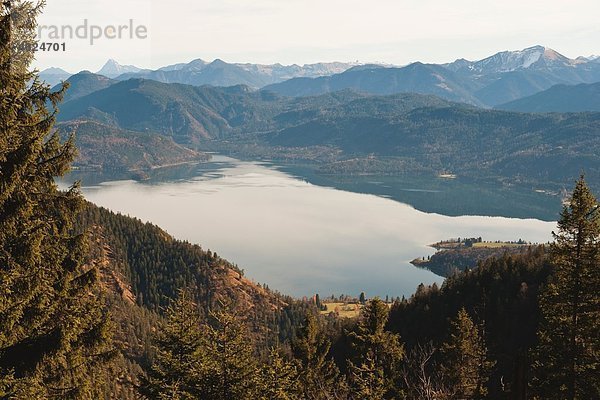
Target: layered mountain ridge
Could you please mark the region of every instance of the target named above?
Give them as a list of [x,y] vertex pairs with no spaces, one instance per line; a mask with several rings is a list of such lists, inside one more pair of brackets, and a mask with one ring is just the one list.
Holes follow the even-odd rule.
[[[412,92],[439,96],[452,101],[457,101],[483,107],[492,107],[541,92],[557,84],[569,85],[600,82],[600,59],[596,56],[569,58],[550,48],[542,46],[534,46],[521,50],[500,52],[481,60],[473,61],[461,59],[445,64],[425,64],[418,62],[402,67],[340,62],[299,65],[228,63],[219,59],[209,62],[199,59],[186,63],[173,64],[154,70],[150,70],[128,65],[122,65],[111,59],[97,73],[121,81],[135,78],[149,79],[164,83],[177,83],[198,86],[225,86],[245,85],[253,89],[266,89],[283,95],[296,97],[309,96],[347,89],[378,95]],[[40,74],[53,83],[66,79],[64,71],[59,73],[47,70]]]
[[348,90],[309,97],[285,97],[266,90],[254,91],[246,86],[223,88],[162,83],[144,79],[131,79],[62,104],[59,118],[62,123],[95,121],[99,124],[130,132],[132,138],[156,135],[168,138],[179,145],[204,150],[233,152],[251,158],[258,158],[311,160],[318,163],[322,171],[329,174],[402,173],[438,174],[447,171],[463,176],[513,182],[566,184],[584,168],[595,185],[595,175],[600,169],[600,113],[540,115],[482,109],[423,94],[397,94],[385,96],[375,96]]
[[359,70],[350,70],[340,74],[312,79],[297,78],[265,87],[266,89],[289,96],[298,96],[313,95],[349,88],[367,93],[381,95],[404,92],[413,92],[436,95],[446,99],[484,107],[491,107],[538,93],[558,84],[569,84],[592,83],[600,81],[600,64],[594,60],[582,59],[570,59],[551,49],[541,46],[535,46],[519,51],[504,51],[479,61],[469,61],[461,58],[452,63],[442,65],[414,63],[404,67],[380,68],[371,68]]

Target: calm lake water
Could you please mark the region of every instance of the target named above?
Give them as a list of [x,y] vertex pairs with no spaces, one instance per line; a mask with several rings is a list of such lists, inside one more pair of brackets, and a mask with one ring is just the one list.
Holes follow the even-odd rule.
[[443,279],[429,272],[414,267],[408,262],[417,257],[433,254],[434,250],[426,245],[447,238],[481,236],[487,240],[516,240],[520,238],[534,242],[547,242],[556,223],[530,219],[472,216],[452,217],[418,211],[410,206],[383,197],[353,193],[315,185],[265,164],[238,161],[224,156],[215,156],[212,162],[197,166],[190,177],[172,177],[146,182],[116,181],[93,184],[85,178],[83,191],[87,199],[101,206],[157,224],[177,238],[200,244],[239,265],[249,278],[285,293],[299,297],[318,293],[322,296],[348,294],[356,296],[363,290],[368,296],[409,296],[420,283],[441,283]]

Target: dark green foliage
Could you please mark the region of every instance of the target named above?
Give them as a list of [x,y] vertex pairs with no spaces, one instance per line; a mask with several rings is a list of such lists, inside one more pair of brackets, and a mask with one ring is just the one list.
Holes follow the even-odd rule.
[[349,377],[352,396],[357,399],[371,399],[375,400],[392,399],[390,389],[396,389],[393,387],[390,388],[384,371],[378,364],[373,354],[369,352],[363,356],[359,365],[350,364],[349,369]]
[[599,293],[600,277],[600,218],[599,205],[582,176],[576,185],[569,202],[565,207],[558,224],[558,231],[554,235],[555,241],[551,247],[551,257],[554,267],[552,275],[540,298],[540,304],[543,317],[539,332],[539,345],[536,351],[536,387],[539,398],[552,399],[583,399],[600,398],[600,361],[597,357],[600,353],[600,297]]
[[253,343],[250,337],[248,329],[243,322],[241,314],[233,311],[230,306],[225,306],[218,310],[210,312],[206,337],[206,351],[209,357],[206,367],[207,390],[204,397],[217,400],[240,400],[256,398],[260,392],[259,386],[257,358],[253,350]]
[[113,258],[131,284],[133,293],[135,293],[139,304],[154,310],[168,306],[170,300],[176,298],[179,288],[197,286],[196,297],[207,303],[211,301],[214,289],[210,284],[212,273],[222,276],[227,274],[227,268],[233,268],[233,266],[209,251],[205,251],[199,246],[175,240],[161,229],[151,224],[145,224],[138,220],[112,213],[105,209],[89,205],[82,216],[82,225],[87,228],[96,225],[102,226],[102,233],[111,249]]
[[172,307],[167,310],[167,321],[157,335],[156,342],[157,356],[147,377],[142,380],[141,393],[152,399],[195,399],[199,398],[216,399],[252,399],[258,397],[257,378],[258,369],[253,352],[253,343],[239,317],[227,309],[209,312],[208,319],[201,316],[201,311],[197,304],[191,301],[188,294],[184,291]]
[[415,266],[428,269],[437,275],[445,277],[449,277],[455,274],[456,272],[474,268],[481,262],[491,258],[500,258],[506,255],[526,254],[530,249],[524,246],[520,247],[514,247],[474,247],[442,250],[437,252],[426,261],[420,260],[412,262]]
[[202,330],[201,320],[198,306],[190,300],[189,295],[184,290],[176,303],[168,308],[166,314],[167,321],[160,325],[155,341],[156,351],[155,360],[147,376],[142,378],[141,393],[152,399],[194,399],[199,397],[202,392],[202,371],[205,360],[204,346],[206,345]]
[[448,339],[440,348],[442,364],[441,373],[442,378],[447,384],[448,391],[453,399],[481,399],[486,397],[487,391],[486,385],[494,363],[488,360],[485,342],[478,326],[474,323],[463,307],[452,322]]
[[503,393],[518,399],[525,398],[530,374],[528,353],[537,341],[536,332],[541,315],[537,299],[539,286],[547,281],[550,269],[543,247],[531,249],[528,254],[487,260],[473,270],[458,274],[447,279],[441,288],[421,286],[409,301],[404,301],[394,304],[390,313],[388,328],[394,332],[400,333],[409,353],[419,345],[423,346],[432,341],[434,347],[438,347],[446,341],[450,326],[449,321],[453,319],[463,307],[478,321],[485,321],[486,330],[484,338],[488,348],[489,358],[498,362],[487,385],[491,397]]
[[221,305],[219,309],[211,310],[207,314],[195,303],[191,300],[191,294],[184,290],[175,303],[167,309],[167,319],[158,332],[155,340],[156,356],[147,377],[142,377],[141,393],[151,399],[196,399],[233,400],[237,399],[284,400],[298,399],[299,388],[297,367],[273,348],[264,358],[262,365],[258,363],[259,358],[255,350],[256,343],[244,323],[241,314],[228,305]]
[[[595,186],[599,168],[600,143],[598,137],[600,118],[598,113],[538,115],[479,109],[423,95],[403,94],[382,97],[346,92],[297,99],[283,98],[268,92],[255,92],[233,88],[195,87],[142,80],[131,80],[116,84],[65,104],[61,114],[62,120],[92,120],[141,135],[151,132],[171,137],[179,144],[197,145],[201,148],[231,152],[244,156],[291,160],[308,160],[319,163],[320,171],[329,174],[435,174],[448,170],[462,177],[540,184],[560,188],[585,167]],[[92,147],[99,143],[91,141]]]
[[260,369],[259,386],[260,388],[258,396],[259,400],[288,400],[301,399],[300,394],[299,374],[298,369],[294,363],[288,360],[276,349],[272,348],[268,355],[268,361],[263,364]]
[[368,303],[362,311],[356,329],[348,334],[356,355],[353,360],[349,362],[349,377],[353,395],[357,398],[388,399],[398,398],[399,394],[401,362],[404,356],[404,350],[399,335],[388,331],[385,328],[388,318],[389,310],[387,305],[381,300],[377,298]]
[[95,375],[94,371],[111,358],[110,321],[99,290],[97,268],[84,264],[87,247],[85,234],[74,234],[74,222],[84,203],[76,185],[65,192],[58,191],[54,179],[67,171],[74,157],[73,140],[61,142],[59,136],[51,132],[55,119],[54,108],[62,95],[62,90],[54,93],[36,80],[36,75],[27,71],[33,54],[19,45],[30,46],[34,39],[35,21],[41,6],[24,1],[0,3],[0,398],[99,398],[103,374]]
[[572,86],[560,84],[552,87],[542,92],[504,104],[497,106],[496,108],[512,111],[527,112],[587,112],[596,112],[600,111],[600,83],[585,84],[581,84]]
[[313,400],[320,400],[333,399],[343,395],[345,391],[343,381],[340,377],[339,370],[331,358],[329,352],[331,344],[329,340],[324,333],[318,319],[315,315],[309,313],[306,317],[305,323],[298,332],[296,338],[292,343],[292,353],[298,365],[300,377],[299,381],[302,399]]

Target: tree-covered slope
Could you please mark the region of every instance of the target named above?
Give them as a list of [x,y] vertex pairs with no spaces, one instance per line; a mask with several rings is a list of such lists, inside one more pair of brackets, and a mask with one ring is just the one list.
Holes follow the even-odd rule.
[[[104,76],[92,73],[88,71],[83,71],[69,77],[66,81],[69,85],[69,90],[67,90],[63,99],[63,103],[76,99],[106,88],[117,82]],[[59,90],[60,84],[53,88],[53,91]]]
[[497,106],[498,109],[523,112],[587,112],[600,112],[600,83],[593,84],[565,85],[556,85],[545,91],[507,103]]
[[517,256],[506,256],[482,262],[478,268],[448,278],[441,288],[421,286],[409,300],[395,304],[391,309],[388,329],[400,334],[409,349],[430,342],[437,346],[445,340],[449,327],[449,321],[464,307],[482,327],[491,358],[498,362],[489,382],[490,393],[496,396],[504,395],[510,398],[523,398],[527,392],[531,366],[530,352],[537,343],[536,331],[541,317],[538,301],[539,289],[545,284],[551,271],[549,260],[541,246],[529,254]]
[[141,80],[128,80],[63,104],[61,120],[93,120],[134,132],[151,132],[172,138],[177,143],[210,149],[242,150],[250,143],[271,159],[293,152],[296,159],[316,147],[329,149],[323,161],[335,163],[322,167],[330,173],[373,173],[364,162],[339,164],[338,162],[368,157],[385,158],[385,169],[397,173],[417,171],[431,173],[450,172],[464,176],[546,184],[566,185],[583,170],[589,173],[591,183],[595,186],[600,166],[600,114],[584,113],[544,115],[481,109],[425,95],[405,94],[374,96],[348,91],[329,93],[313,97],[287,98],[268,91],[254,92],[243,86],[228,88],[198,87]]
[[268,103],[272,100],[264,100],[262,94],[250,92],[248,88],[243,86],[228,88],[196,87],[178,84],[166,84],[148,80],[132,79],[114,85],[81,98],[64,104],[61,109],[60,120],[91,119],[109,121],[125,129],[142,132],[150,131],[173,137],[177,143],[195,143],[202,139],[218,138],[228,133],[232,128],[240,125],[268,110],[268,106],[258,107],[264,102]]
[[182,146],[174,142],[172,138],[154,133],[129,131],[114,126],[93,121],[74,121],[56,125],[58,129],[64,137],[73,135],[78,148],[78,153],[73,165],[78,168],[113,171],[120,171],[149,170],[153,168],[190,162],[205,161],[210,157],[203,153]]
[[272,145],[294,147],[329,145],[342,150],[346,154],[400,158],[407,171],[424,169],[434,172],[449,171],[463,176],[504,178],[526,180],[533,182],[567,182],[585,169],[593,180],[600,168],[600,114],[577,114],[535,115],[468,108],[461,106],[419,108],[392,115],[378,115],[364,116],[348,113],[337,118],[321,117],[278,131],[267,139]]
[[313,96],[348,89],[378,95],[387,95],[401,93],[415,93],[435,95],[449,100],[477,105],[483,104],[472,95],[473,83],[468,80],[441,66],[429,64],[415,63],[403,68],[363,67],[356,67],[342,73],[330,76],[315,78],[297,78],[277,84],[266,86],[265,89],[287,96]]
[[193,244],[177,240],[158,227],[127,216],[117,214],[88,203],[79,218],[76,230],[85,233],[88,238],[86,262],[98,269],[103,298],[110,312],[111,326],[119,355],[104,372],[109,380],[103,387],[105,398],[139,399],[136,389],[141,376],[155,357],[155,350],[151,343],[152,337],[160,327],[166,309],[185,288],[205,314],[223,304],[231,304],[238,312],[242,312],[249,330],[245,340],[263,350],[281,341],[290,340],[310,305],[279,294],[249,280],[238,267],[219,257],[216,253]]
[[159,227],[88,204],[80,219],[80,229],[88,230],[93,228],[98,229],[99,235],[110,249],[110,259],[127,280],[138,304],[157,311],[176,297],[179,289],[192,286],[196,291],[197,297],[208,305],[220,298],[229,298],[234,299],[256,310],[275,310],[284,304],[279,297],[257,285],[244,277],[242,270],[210,251],[183,241],[176,240]]

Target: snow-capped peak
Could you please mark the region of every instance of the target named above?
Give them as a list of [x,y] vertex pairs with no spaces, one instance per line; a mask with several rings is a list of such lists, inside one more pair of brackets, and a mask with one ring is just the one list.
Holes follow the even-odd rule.
[[549,67],[560,66],[558,67],[571,66],[577,63],[577,60],[572,60],[564,56],[552,49],[542,46],[534,46],[522,50],[514,51],[504,51],[479,61],[472,63],[468,68],[475,72],[490,73],[500,73],[533,68],[538,66]]

